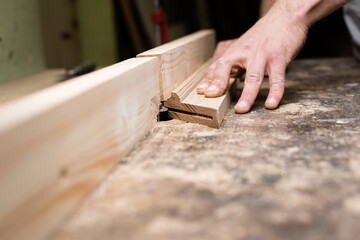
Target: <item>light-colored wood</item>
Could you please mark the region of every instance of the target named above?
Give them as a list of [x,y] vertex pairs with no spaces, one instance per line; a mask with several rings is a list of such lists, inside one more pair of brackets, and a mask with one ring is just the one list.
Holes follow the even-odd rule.
[[[171,93],[171,97],[165,102],[165,107],[169,108],[169,113],[171,117],[181,120],[205,125],[216,128],[219,128],[229,107],[231,98],[229,89],[227,90],[223,96],[216,98],[207,98],[203,95],[199,95],[196,90],[198,85],[203,81],[212,60],[210,59],[197,70],[178,87]],[[232,78],[228,86],[230,87],[234,81]]]
[[116,164],[155,123],[160,102],[159,95],[158,58],[143,58],[141,59],[131,59],[68,82],[63,83],[28,96],[13,103],[11,107],[0,110],[0,239],[44,239],[71,213],[78,204]]
[[197,69],[212,56],[215,48],[215,32],[212,30],[204,30],[191,34],[167,44],[161,46],[140,54],[137,57],[147,57],[151,56],[158,57],[160,61],[160,88],[161,100],[164,101],[170,97],[172,91],[176,88]]

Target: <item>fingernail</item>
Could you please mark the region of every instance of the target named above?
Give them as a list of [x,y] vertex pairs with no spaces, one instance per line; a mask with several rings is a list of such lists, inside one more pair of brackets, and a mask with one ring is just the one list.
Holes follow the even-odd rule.
[[275,107],[276,105],[276,99],[274,98],[270,98],[270,100],[269,98],[267,102],[268,104],[269,105],[272,107]]
[[211,86],[205,90],[208,92],[214,92],[218,90],[218,88],[214,85]]
[[247,102],[243,100],[244,101],[240,101],[237,105],[239,108],[243,109],[247,109],[248,107],[248,103]]

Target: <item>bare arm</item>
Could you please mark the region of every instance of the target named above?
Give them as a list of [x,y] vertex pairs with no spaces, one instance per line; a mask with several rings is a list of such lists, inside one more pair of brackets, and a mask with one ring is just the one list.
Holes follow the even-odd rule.
[[245,84],[241,97],[235,107],[235,113],[245,113],[249,111],[255,100],[263,81],[264,75],[268,75],[270,80],[270,91],[267,99],[265,105],[268,109],[275,109],[279,104],[284,93],[285,79],[285,70],[288,65],[296,56],[304,44],[307,36],[308,29],[317,21],[329,14],[349,1],[350,0],[277,0],[269,12],[241,37],[226,46],[222,43],[218,46],[222,48],[222,51],[217,51],[217,55],[208,71],[205,81],[198,87],[198,93],[203,94],[207,97],[216,97],[221,96],[227,87],[230,76],[242,71],[246,71]]

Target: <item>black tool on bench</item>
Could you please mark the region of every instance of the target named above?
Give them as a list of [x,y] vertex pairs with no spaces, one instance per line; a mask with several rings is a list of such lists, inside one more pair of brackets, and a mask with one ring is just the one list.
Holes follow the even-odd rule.
[[97,67],[95,63],[91,62],[87,62],[80,65],[69,68],[66,69],[62,81],[68,80],[72,78],[80,76],[94,71],[96,68]]

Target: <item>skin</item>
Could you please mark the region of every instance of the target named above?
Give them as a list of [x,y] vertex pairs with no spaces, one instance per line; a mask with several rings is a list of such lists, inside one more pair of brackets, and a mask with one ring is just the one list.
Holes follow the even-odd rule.
[[273,6],[266,15],[262,18],[240,38],[219,43],[213,58],[214,62],[210,67],[204,81],[197,89],[198,94],[203,94],[207,97],[211,98],[221,96],[227,87],[230,78],[240,74],[246,72],[245,77],[244,88],[240,98],[234,109],[236,113],[247,113],[251,108],[257,96],[265,76],[269,76],[270,90],[264,106],[268,109],[276,109],[278,106],[283,96],[285,87],[285,72],[288,65],[296,56],[305,43],[309,28],[317,21],[326,16],[349,1],[350,0],[277,0]]

